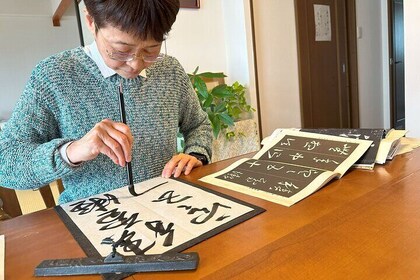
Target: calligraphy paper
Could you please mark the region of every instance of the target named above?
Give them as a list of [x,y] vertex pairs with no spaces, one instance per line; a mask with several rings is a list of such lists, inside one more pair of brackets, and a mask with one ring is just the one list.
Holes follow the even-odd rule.
[[173,179],[155,178],[135,185],[136,192],[141,195],[135,197],[130,194],[127,187],[120,188],[112,191],[65,204],[56,207],[57,211],[74,236],[88,256],[95,257],[99,255],[103,257],[109,255],[112,250],[112,244],[116,244],[117,252],[124,255],[159,254],[171,251],[181,251],[252,217],[264,211],[264,209],[216,192]]
[[252,159],[248,158],[241,159],[222,171],[206,176],[199,180],[244,193],[287,206],[290,206],[308,196],[323,186],[333,178],[341,178],[345,173],[366,151],[370,146],[372,141],[356,139],[290,130],[283,130],[266,144]]
[[318,133],[332,135],[343,137],[358,139],[370,140],[373,142],[370,147],[360,158],[353,166],[354,167],[368,169],[373,169],[380,145],[381,141],[386,135],[386,130],[382,129],[366,129],[360,128],[356,129],[340,128],[327,128],[325,129],[299,129],[304,132]]
[[331,41],[331,36],[332,34],[331,29],[331,25],[330,6],[326,5],[324,5],[314,4],[314,8],[315,30],[315,41]]

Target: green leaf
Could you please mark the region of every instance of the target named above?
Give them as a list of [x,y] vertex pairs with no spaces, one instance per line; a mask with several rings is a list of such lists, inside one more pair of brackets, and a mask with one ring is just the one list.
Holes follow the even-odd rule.
[[234,131],[230,131],[226,133],[225,136],[227,140],[231,140],[235,135],[235,132]]
[[206,108],[211,106],[212,102],[213,102],[213,98],[210,94],[205,101],[202,106]]
[[231,116],[230,116],[226,113],[222,113],[218,115],[221,120],[225,123],[230,126],[233,126],[234,125],[234,121]]
[[198,95],[203,99],[207,99],[209,94],[208,95],[208,90],[206,85],[204,81],[201,78],[197,77],[196,76],[194,86]]
[[235,92],[244,92],[245,88],[243,85],[239,84],[240,83],[236,81],[232,86],[232,87]]
[[227,110],[226,105],[225,103],[220,103],[217,105],[216,106],[214,110],[214,112],[223,112]]
[[241,114],[242,112],[242,110],[240,108],[236,107],[234,107],[230,112],[231,115],[235,118]]
[[217,138],[220,132],[221,128],[221,123],[219,119],[218,118],[214,118],[214,121],[212,122],[213,132],[214,137]]
[[211,90],[211,94],[219,98],[224,98],[232,95],[232,93],[228,88],[226,84],[222,84],[215,87]]
[[210,122],[213,124],[215,117],[214,113],[210,112],[209,111],[208,115]]
[[198,76],[206,78],[223,78],[227,76],[222,72],[205,72],[197,74]]

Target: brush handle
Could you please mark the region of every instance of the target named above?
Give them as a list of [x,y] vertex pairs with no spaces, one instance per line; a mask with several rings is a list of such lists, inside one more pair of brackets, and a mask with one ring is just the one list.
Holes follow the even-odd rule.
[[[122,83],[120,83],[119,90],[119,96],[120,114],[121,122],[125,124],[127,124],[126,120],[126,116],[124,98],[122,88]],[[135,196],[139,195],[135,192],[134,188],[133,179],[131,162],[127,162],[126,164],[127,176],[128,176],[129,188],[130,193],[134,196]]]

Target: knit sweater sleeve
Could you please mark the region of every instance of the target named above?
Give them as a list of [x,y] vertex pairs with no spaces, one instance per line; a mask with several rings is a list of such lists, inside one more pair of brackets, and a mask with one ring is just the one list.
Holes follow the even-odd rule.
[[41,75],[42,70],[39,65],[33,72],[20,99],[17,104],[13,113],[0,135],[0,185],[11,188],[18,189],[27,189],[36,188],[46,184],[59,178],[70,172],[72,168],[64,162],[59,153],[58,147],[72,139],[60,138],[58,126],[54,116],[55,112],[50,108],[48,100],[51,89],[51,84],[45,75]]
[[184,135],[185,141],[185,146],[184,153],[189,153],[193,152],[203,154],[211,161],[212,151],[212,145],[213,135],[210,121],[207,114],[201,107],[197,96],[192,86],[188,76],[182,68],[179,74],[179,80],[181,84],[182,94],[180,105],[180,121],[179,125],[181,133]]

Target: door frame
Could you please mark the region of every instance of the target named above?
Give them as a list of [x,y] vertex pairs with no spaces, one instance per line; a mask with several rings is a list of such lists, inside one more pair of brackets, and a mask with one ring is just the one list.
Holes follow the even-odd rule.
[[393,0],[387,0],[388,20],[388,56],[389,60],[388,62],[389,78],[389,98],[390,120],[389,118],[391,128],[395,128],[396,118],[397,120],[395,108],[396,98],[396,75],[395,64],[394,41],[394,19],[393,21],[395,10],[394,12]]
[[350,101],[350,110],[351,128],[360,128],[359,109],[359,102],[358,79],[358,68],[357,45],[357,32],[356,9],[356,0],[346,0],[347,22],[347,29],[348,33],[347,40],[348,66],[349,81],[350,83],[349,87]]

